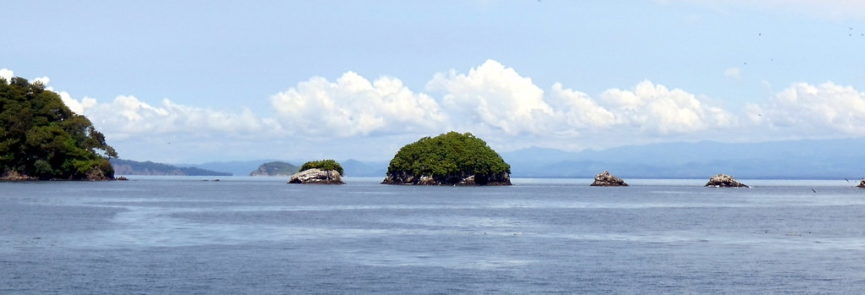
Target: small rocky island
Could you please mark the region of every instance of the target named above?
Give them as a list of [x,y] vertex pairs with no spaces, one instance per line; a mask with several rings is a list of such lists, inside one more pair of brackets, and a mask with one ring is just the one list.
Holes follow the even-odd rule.
[[865,188],[865,179],[862,179],[858,186],[857,187],[861,188]]
[[298,184],[345,184],[342,180],[342,176],[344,172],[340,164],[334,160],[322,160],[318,161],[312,161],[304,163],[300,169],[300,171],[291,176],[289,183]]
[[603,171],[605,172],[600,173],[595,176],[594,181],[590,186],[629,186],[622,179],[616,176],[612,175],[607,171]]
[[717,174],[719,175],[712,176],[708,182],[706,183],[705,187],[743,187],[748,188],[749,186],[739,182],[729,175],[723,174]]
[[397,185],[459,185],[463,186],[498,185],[511,185],[510,178],[510,165],[504,162],[500,155],[493,150],[482,140],[469,133],[450,132],[434,137],[425,137],[415,142],[402,147],[390,162],[386,177],[382,183]]
[[106,143],[104,135],[95,129],[87,118],[71,111],[63,102],[58,94],[47,89],[39,82],[31,83],[21,77],[14,77],[9,81],[0,77],[0,181],[53,180],[114,180],[114,170],[109,160],[118,156],[115,150]]
[[261,165],[254,171],[250,172],[249,176],[289,176],[294,174],[298,172],[299,168],[292,164],[286,162],[276,161],[268,162]]

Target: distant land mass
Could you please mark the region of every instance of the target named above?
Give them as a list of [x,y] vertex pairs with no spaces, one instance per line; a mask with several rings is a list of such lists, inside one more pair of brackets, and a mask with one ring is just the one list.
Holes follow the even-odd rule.
[[110,161],[114,169],[116,175],[166,175],[189,176],[231,176],[231,173],[220,172],[192,167],[179,167],[172,165],[147,161],[142,162],[130,160],[112,158]]
[[[250,174],[250,171],[256,171],[263,163],[274,162],[303,163],[308,160],[295,160],[283,161],[271,159],[260,159],[262,160],[240,161],[208,162],[200,164],[177,164],[177,166],[185,166],[217,171],[222,171],[230,173],[236,176],[245,176]],[[340,162],[345,172],[344,176],[355,177],[382,177],[386,174],[388,162],[384,161],[372,161],[368,162],[350,159]]]
[[[865,145],[865,139],[832,139],[828,140],[799,140],[753,143],[724,143],[709,141],[668,143],[626,146],[601,150],[588,150],[573,152],[537,147],[501,153],[502,158],[511,165],[511,177],[562,178],[592,178],[600,172],[608,171],[622,178],[681,178],[706,179],[719,173],[729,174],[741,179],[838,179],[861,180],[865,175]],[[264,163],[276,161],[271,159],[248,161],[220,162],[176,165],[231,173],[235,175],[247,175]],[[349,159],[341,162],[347,177],[385,177],[389,161],[364,161]],[[288,163],[303,163],[305,160],[292,160]]]
[[708,141],[689,143],[669,143],[619,147],[603,150],[588,150],[577,152],[570,152],[553,149],[533,148],[502,153],[502,157],[511,164],[513,177],[564,178],[590,178],[600,172],[607,170],[623,178],[706,178],[719,173],[731,174],[738,178],[769,179],[860,179],[865,176],[865,139],[833,139],[829,140],[805,140],[752,143],[723,143]]
[[249,173],[250,176],[289,176],[299,171],[299,167],[287,162],[277,161],[273,161],[262,164],[255,170]]

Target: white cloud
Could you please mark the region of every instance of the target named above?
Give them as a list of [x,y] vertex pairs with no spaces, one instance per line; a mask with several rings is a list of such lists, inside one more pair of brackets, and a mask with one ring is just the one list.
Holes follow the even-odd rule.
[[46,76],[42,76],[44,77],[38,77],[33,79],[32,83],[40,83],[44,86],[46,86],[49,84],[50,80],[50,78]]
[[427,85],[427,90],[444,93],[442,103],[444,107],[455,114],[452,118],[463,121],[458,123],[459,127],[478,123],[500,130],[511,135],[543,132],[547,125],[547,121],[553,114],[553,109],[544,101],[544,92],[528,78],[520,75],[513,68],[508,68],[494,60],[488,60],[481,65],[469,70],[468,74],[459,74],[453,71],[447,74],[437,74]]
[[601,97],[607,102],[619,121],[630,127],[659,134],[694,132],[712,128],[724,128],[731,127],[735,120],[731,114],[719,107],[708,105],[700,100],[693,94],[680,89],[669,89],[665,86],[647,81],[640,83],[632,90],[611,89],[604,92]]
[[735,80],[739,80],[741,77],[741,69],[737,67],[730,67],[725,70],[723,74],[726,78],[734,79]]
[[162,100],[161,105],[154,106],[140,100],[133,96],[117,96],[111,103],[99,103],[94,98],[72,99],[67,92],[60,92],[61,99],[75,112],[87,116],[99,130],[106,134],[110,139],[121,140],[136,135],[147,135],[184,134],[197,137],[217,136],[248,137],[258,137],[279,131],[279,126],[273,120],[259,118],[247,108],[237,112],[227,112],[176,104],[167,99]]
[[577,134],[576,130],[582,130],[590,128],[602,128],[609,127],[619,122],[614,113],[600,105],[588,95],[584,93],[570,89],[566,89],[559,83],[555,83],[552,88],[553,104],[555,105],[559,115],[565,126],[573,132],[572,134]]
[[14,72],[8,69],[4,68],[2,69],[0,69],[0,78],[1,78],[7,81],[7,83],[10,82],[12,77],[14,77]]
[[[387,153],[380,145],[398,148],[399,144],[421,135],[433,135],[450,130],[473,132],[498,147],[510,149],[535,145],[566,149],[599,148],[621,145],[668,141],[714,139],[719,135],[737,134],[736,140],[762,141],[786,138],[865,136],[865,93],[848,86],[840,86],[829,82],[818,85],[797,83],[773,96],[763,103],[747,105],[744,110],[728,111],[693,93],[644,80],[631,88],[612,88],[593,96],[555,83],[546,91],[529,78],[496,61],[489,60],[463,73],[453,70],[435,75],[426,85],[427,93],[412,91],[397,78],[381,77],[372,81],[353,72],[347,72],[333,82],[317,76],[270,97],[274,117],[259,116],[248,109],[225,111],[179,104],[167,99],[155,104],[130,96],[119,95],[112,101],[102,102],[90,97],[75,99],[67,92],[57,91],[64,103],[74,112],[85,115],[114,143],[134,146],[148,144],[185,141],[188,148],[207,148],[218,152],[220,147],[270,145],[277,141],[288,142],[294,148],[309,148],[321,144],[352,145],[351,149],[364,149],[366,154]],[[0,74],[11,76],[13,71],[3,69]],[[33,80],[49,81],[47,76]]]
[[814,136],[851,135],[860,136],[865,135],[865,94],[849,86],[842,86],[829,82],[818,85],[813,85],[806,83],[796,83],[772,97],[767,103],[761,105],[753,104],[747,106],[746,111],[747,116],[753,123],[776,129],[784,130],[789,134],[804,137]]
[[272,95],[271,101],[280,121],[289,133],[317,137],[345,137],[372,134],[385,134],[411,132],[429,132],[433,130],[441,130],[446,119],[435,100],[426,94],[412,92],[397,78],[383,77],[372,82],[353,72],[347,72],[334,82],[318,77],[313,78],[285,91]]

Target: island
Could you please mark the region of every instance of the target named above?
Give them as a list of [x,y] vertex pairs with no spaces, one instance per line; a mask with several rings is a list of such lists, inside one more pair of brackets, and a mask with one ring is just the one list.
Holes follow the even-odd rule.
[[306,162],[301,166],[300,171],[291,176],[289,183],[296,184],[343,184],[342,177],[344,171],[341,165],[334,160],[329,159],[327,160],[323,160]]
[[109,159],[118,157],[116,150],[105,142],[105,136],[94,128],[91,122],[85,116],[74,113],[65,105],[58,94],[45,88],[41,82],[31,83],[25,79],[13,76],[9,81],[0,77],[0,180],[12,181],[29,180],[114,180],[114,171]]
[[503,160],[500,155],[488,146],[486,142],[469,133],[450,132],[434,137],[425,137],[402,147],[390,162],[386,177],[381,183],[399,185],[511,185],[510,178],[510,165]]
[[612,175],[607,171],[603,171],[595,176],[594,181],[590,186],[629,186],[622,179],[616,176]]
[[115,175],[147,175],[151,176],[155,175],[188,176],[231,176],[231,173],[221,172],[193,167],[180,167],[173,165],[153,162],[151,161],[142,161],[144,162],[122,159],[112,158],[110,161],[115,172]]
[[749,186],[735,180],[732,176],[724,174],[717,174],[719,175],[712,176],[708,182],[706,183],[705,187],[743,187],[748,188]]
[[857,187],[861,188],[865,188],[865,179],[862,179]]
[[289,163],[285,162],[277,161],[268,162],[261,165],[255,170],[249,173],[249,176],[290,176],[299,171],[299,167]]

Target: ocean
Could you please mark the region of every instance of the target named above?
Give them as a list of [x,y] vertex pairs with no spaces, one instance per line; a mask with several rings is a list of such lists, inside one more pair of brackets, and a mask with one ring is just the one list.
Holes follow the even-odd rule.
[[513,179],[515,185],[504,187],[432,187],[379,185],[380,178],[347,178],[347,185],[331,186],[286,184],[287,178],[220,177],[220,182],[198,177],[132,177],[128,182],[44,182],[0,183],[0,294],[361,294],[463,294],[615,293],[620,294],[695,293],[862,294],[865,290],[865,190],[845,181],[741,180],[754,187],[747,189],[703,188],[704,180],[627,180],[631,187],[589,187],[590,179]]

